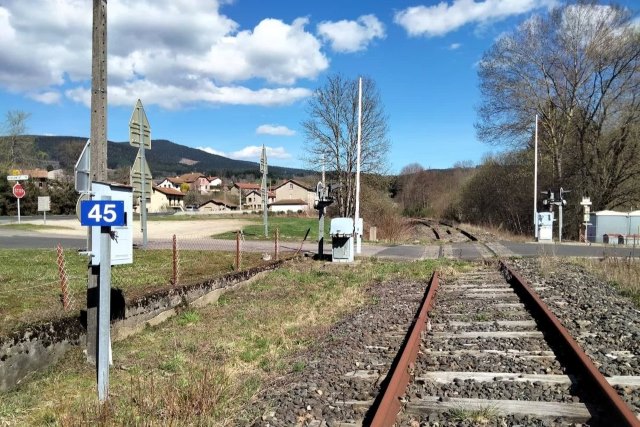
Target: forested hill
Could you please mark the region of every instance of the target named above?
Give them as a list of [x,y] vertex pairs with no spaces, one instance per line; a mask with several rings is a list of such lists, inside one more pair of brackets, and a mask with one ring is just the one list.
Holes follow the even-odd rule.
[[[235,160],[171,142],[170,140],[152,140],[151,150],[145,151],[145,156],[154,177],[174,176],[193,171],[219,176],[226,176],[244,174],[259,174],[259,164],[254,162]],[[87,139],[82,137],[62,136],[34,136],[37,150],[46,153],[50,160],[59,161],[60,167],[68,170],[73,168]],[[137,152],[137,148],[130,146],[128,142],[123,143],[108,141],[108,169],[128,168],[132,166]],[[305,170],[275,166],[269,166],[269,176],[275,178],[286,178],[304,175],[310,172]]]

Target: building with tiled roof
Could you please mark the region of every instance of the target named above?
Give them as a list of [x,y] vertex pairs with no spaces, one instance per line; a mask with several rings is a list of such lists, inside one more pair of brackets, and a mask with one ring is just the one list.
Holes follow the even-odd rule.
[[273,189],[276,194],[276,201],[291,200],[304,200],[309,209],[313,208],[314,198],[315,200],[315,189],[306,186],[295,180],[290,179],[285,181]]

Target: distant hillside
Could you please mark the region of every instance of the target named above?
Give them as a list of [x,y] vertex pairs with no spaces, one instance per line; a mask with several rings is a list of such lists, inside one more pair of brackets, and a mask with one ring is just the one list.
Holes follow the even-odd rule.
[[[235,160],[205,152],[201,150],[177,144],[167,140],[152,140],[152,149],[145,151],[147,161],[154,177],[174,176],[194,171],[220,176],[226,176],[248,174],[259,175],[259,164],[254,162]],[[47,153],[49,159],[59,162],[60,166],[65,169],[72,169],[85,143],[87,138],[67,136],[34,136],[37,150]],[[116,169],[132,166],[137,152],[137,148],[130,146],[128,142],[114,142],[108,141],[108,169]],[[269,166],[269,174],[271,178],[286,178],[309,174],[307,170],[274,166]]]

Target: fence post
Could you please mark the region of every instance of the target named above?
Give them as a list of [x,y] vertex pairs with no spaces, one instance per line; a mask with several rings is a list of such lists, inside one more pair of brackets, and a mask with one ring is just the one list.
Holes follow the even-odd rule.
[[172,280],[171,278],[172,285],[177,286],[179,279],[179,268],[178,263],[179,261],[177,245],[177,239],[174,233],[172,240]]
[[275,254],[274,258],[277,262],[279,255],[279,227],[277,227],[275,231]]
[[236,233],[236,271],[239,271],[240,269],[240,233],[239,229]]
[[61,291],[61,300],[63,307],[64,312],[69,310],[69,308],[68,278],[66,272],[66,265],[62,246],[58,242],[57,249],[57,261],[60,281]]

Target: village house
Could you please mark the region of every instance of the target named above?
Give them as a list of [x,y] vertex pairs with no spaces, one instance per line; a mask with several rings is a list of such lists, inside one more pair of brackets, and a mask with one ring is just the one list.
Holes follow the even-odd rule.
[[180,187],[183,182],[181,178],[177,177],[173,178],[172,177],[168,177],[161,181],[157,186],[163,188],[171,188],[176,190],[180,190]]
[[229,212],[237,210],[237,204],[230,203],[220,200],[212,199],[204,203],[199,206],[199,211],[208,213]]
[[47,171],[43,169],[32,169],[30,170],[22,170],[21,174],[27,175],[29,176],[29,180],[33,182],[36,187],[45,191],[48,187],[49,176]]
[[219,191],[221,190],[222,182],[221,178],[213,176],[208,176],[207,179],[209,182],[209,191]]
[[[260,189],[256,190],[252,190],[246,195],[245,200],[243,206],[245,209],[257,211],[262,211],[262,201],[261,190]],[[272,203],[276,201],[276,194],[272,191],[268,191],[268,204]]]
[[[185,195],[181,191],[171,188],[156,186],[152,186],[152,193],[150,198],[150,202],[147,202],[147,212],[150,213],[169,212],[177,210],[182,210],[184,206],[183,201]],[[135,212],[140,213],[139,206],[135,206]]]
[[188,185],[190,190],[194,190],[202,194],[207,194],[209,191],[209,187],[210,183],[206,176],[200,173],[196,172],[184,174],[179,177],[182,181]]
[[275,198],[277,202],[286,201],[303,200],[306,204],[308,209],[312,209],[313,207],[315,196],[315,189],[310,188],[295,180],[289,179],[277,186],[271,191],[274,191],[276,196]]
[[309,206],[305,200],[299,199],[286,199],[282,200],[273,202],[269,205],[269,210],[275,213],[298,213],[305,212],[309,210]]
[[246,202],[246,197],[250,191],[258,191],[259,193],[261,187],[260,184],[247,183],[239,182],[235,182],[229,191],[229,200],[237,200],[240,209],[243,209]]

